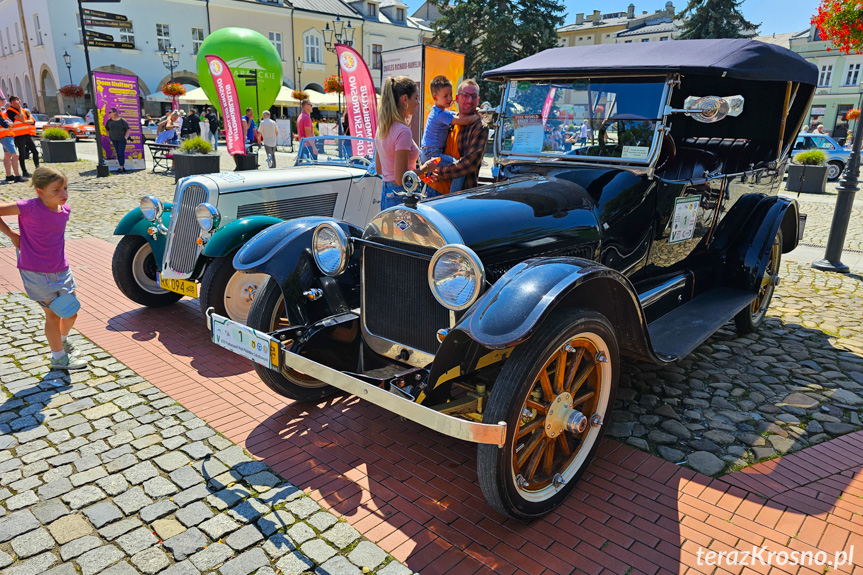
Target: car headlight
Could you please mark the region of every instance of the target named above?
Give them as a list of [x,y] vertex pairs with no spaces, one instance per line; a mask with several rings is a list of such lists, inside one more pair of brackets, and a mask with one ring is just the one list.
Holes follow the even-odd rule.
[[196,207],[195,212],[196,219],[199,225],[204,232],[208,232],[218,227],[220,220],[220,214],[215,206],[208,203],[201,203]]
[[319,224],[314,233],[312,243],[314,258],[319,269],[328,276],[335,277],[345,272],[350,255],[350,246],[347,236],[339,225],[331,222]]
[[140,199],[140,209],[145,219],[152,222],[157,221],[161,216],[163,212],[163,206],[161,201],[156,196],[148,195]]
[[428,279],[432,293],[438,302],[446,308],[457,311],[467,309],[477,300],[481,293],[485,282],[485,275],[483,265],[475,252],[466,246],[458,244],[448,244],[437,251],[432,258],[429,266]]

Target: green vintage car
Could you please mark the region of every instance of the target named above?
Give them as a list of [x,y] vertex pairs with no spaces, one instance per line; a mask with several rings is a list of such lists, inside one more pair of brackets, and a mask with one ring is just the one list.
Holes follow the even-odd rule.
[[163,202],[154,196],[143,197],[139,208],[132,209],[116,227],[114,234],[123,236],[114,252],[112,267],[115,283],[126,297],[144,306],[157,307],[172,304],[185,296],[198,298],[203,313],[209,308],[238,322],[245,323],[250,305],[264,275],[237,273],[232,264],[233,256],[241,246],[263,229],[289,219],[311,216],[336,217],[363,227],[380,209],[381,179],[374,172],[374,141],[369,139],[330,136],[305,139],[300,144],[301,153],[292,168],[222,173],[188,177],[178,181],[172,202]]

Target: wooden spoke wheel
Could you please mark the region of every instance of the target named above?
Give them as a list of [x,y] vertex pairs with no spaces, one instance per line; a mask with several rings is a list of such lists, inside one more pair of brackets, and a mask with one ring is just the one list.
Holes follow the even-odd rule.
[[537,518],[563,502],[585,470],[604,432],[617,386],[619,367],[619,352],[613,329],[605,317],[597,313],[583,310],[566,310],[545,321],[534,336],[515,350],[505,364],[492,389],[483,419],[485,423],[505,421],[507,425],[507,444],[502,448],[481,444],[478,449],[478,474],[482,490],[489,503],[504,513],[523,519]]
[[782,231],[779,230],[770,249],[768,262],[758,290],[758,294],[750,305],[735,316],[735,325],[738,332],[742,334],[752,333],[760,327],[763,322],[780,278],[779,274],[781,261]]

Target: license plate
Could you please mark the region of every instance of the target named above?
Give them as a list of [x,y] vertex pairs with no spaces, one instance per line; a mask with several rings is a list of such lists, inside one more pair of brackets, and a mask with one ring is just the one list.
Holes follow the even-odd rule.
[[228,318],[212,313],[210,317],[211,329],[211,338],[214,343],[254,362],[274,370],[279,370],[279,341],[269,335],[242,324],[233,321]]
[[198,284],[193,281],[178,279],[164,278],[159,274],[159,280],[160,286],[164,289],[187,296],[195,298],[198,298]]

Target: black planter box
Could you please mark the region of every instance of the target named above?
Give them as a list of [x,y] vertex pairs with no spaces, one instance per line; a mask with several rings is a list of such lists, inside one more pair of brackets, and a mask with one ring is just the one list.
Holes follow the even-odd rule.
[[42,160],[47,163],[63,163],[76,162],[78,158],[74,140],[46,140],[41,140],[42,156]]
[[236,155],[234,156],[237,166],[236,171],[258,170],[258,158],[257,154],[247,154],[245,155]]
[[820,166],[806,165],[790,163],[787,169],[786,190],[807,193],[823,193],[825,190],[829,170],[828,166]]
[[220,170],[220,156],[217,154],[187,154],[175,152],[173,154],[175,181],[187,176],[205,174],[218,173]]

